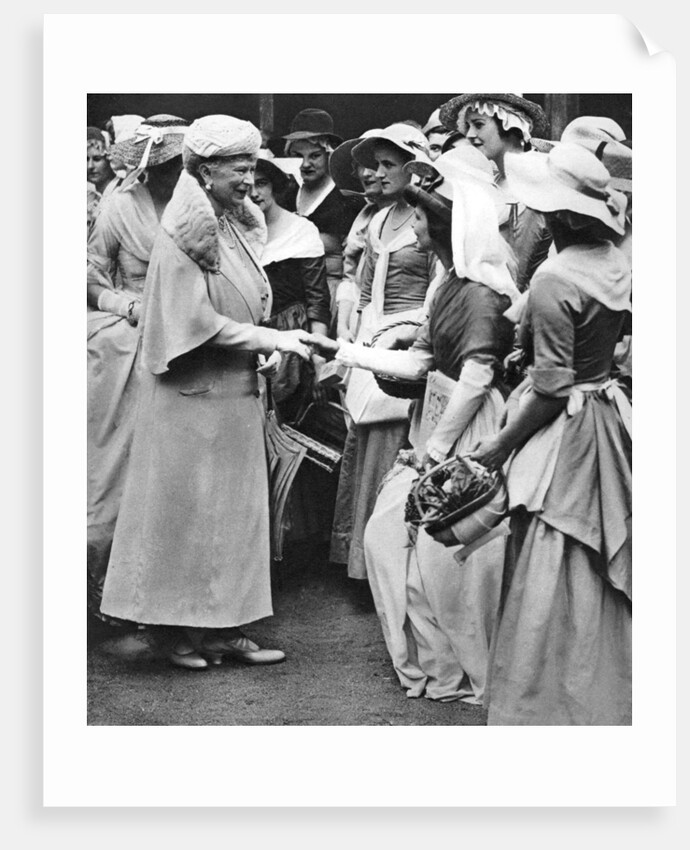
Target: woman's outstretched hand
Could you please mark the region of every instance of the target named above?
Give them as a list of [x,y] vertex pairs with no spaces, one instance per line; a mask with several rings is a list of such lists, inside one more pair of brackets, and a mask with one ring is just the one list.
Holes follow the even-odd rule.
[[312,335],[305,331],[300,329],[295,330],[281,331],[278,335],[278,340],[276,350],[282,353],[295,353],[306,361],[310,361],[312,352],[309,347],[312,343]]
[[469,456],[471,459],[476,461],[488,469],[493,470],[500,469],[506,462],[510,454],[510,450],[506,448],[500,439],[500,435],[483,438],[479,443],[475,445]]

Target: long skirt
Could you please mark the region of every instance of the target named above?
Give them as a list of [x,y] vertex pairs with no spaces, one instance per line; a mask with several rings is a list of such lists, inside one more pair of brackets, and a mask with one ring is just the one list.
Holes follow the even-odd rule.
[[122,318],[96,311],[88,313],[87,374],[87,569],[88,605],[90,612],[102,618],[100,607],[102,590],[127,471],[136,418],[139,386],[137,359],[139,331]]
[[[419,476],[413,467],[396,464],[384,483],[363,537],[369,582],[388,651],[401,684],[409,697],[425,696],[435,700],[463,700],[481,705],[486,684],[490,638],[494,628],[499,605],[505,548],[504,538],[497,538],[477,550],[459,566],[454,557],[460,547],[445,547],[422,530],[412,544],[404,520],[405,506],[411,487]],[[495,432],[504,403],[497,390],[492,390],[461,438],[457,451],[464,451],[484,435]]]
[[[625,594],[615,589],[602,577],[597,553],[542,521],[539,517],[522,509],[513,515],[500,616],[493,645],[488,700],[488,725],[631,725],[631,657],[632,627],[631,604]],[[629,539],[615,559],[629,559],[631,552]]]
[[335,516],[331,538],[330,560],[335,563],[347,563],[349,578],[367,579],[367,572],[364,549],[364,534],[366,526],[373,512],[379,489],[384,478],[391,469],[399,452],[407,443],[409,424],[407,420],[368,425],[352,425],[348,433],[342,463],[335,508]]
[[102,610],[107,615],[146,624],[215,628],[239,626],[271,615],[269,498],[263,410],[252,353],[202,347],[178,360],[175,369],[159,377],[142,371],[138,415],[132,448],[130,469],[125,487],[103,592]]

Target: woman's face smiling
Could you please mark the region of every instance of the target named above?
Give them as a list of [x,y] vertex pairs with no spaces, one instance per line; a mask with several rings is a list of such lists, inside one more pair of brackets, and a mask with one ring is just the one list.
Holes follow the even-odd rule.
[[200,172],[205,181],[212,184],[211,194],[218,203],[225,208],[241,205],[254,185],[254,174],[257,157],[249,155],[240,156],[218,159],[213,164],[200,167]]
[[403,166],[409,159],[395,145],[381,145],[374,146],[374,157],[377,163],[376,176],[380,182],[383,198],[396,199],[402,195],[403,190],[410,180],[410,176],[403,171]]
[[490,160],[494,161],[507,151],[505,143],[499,132],[499,124],[495,117],[485,115],[473,110],[468,110],[466,114],[467,129],[466,138],[472,145],[476,147]]
[[290,154],[302,158],[302,162],[300,166],[300,171],[303,181],[306,186],[320,184],[328,175],[328,154],[324,148],[305,140],[293,142],[290,148]]

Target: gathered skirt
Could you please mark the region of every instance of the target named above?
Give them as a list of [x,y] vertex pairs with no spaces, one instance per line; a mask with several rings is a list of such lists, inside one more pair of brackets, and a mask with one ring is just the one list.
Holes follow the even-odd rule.
[[[632,617],[630,600],[605,579],[599,554],[523,509],[513,514],[500,617],[493,642],[488,695],[488,725],[629,725],[632,721],[631,701],[632,697],[631,672]],[[630,536],[614,560],[630,560]]]

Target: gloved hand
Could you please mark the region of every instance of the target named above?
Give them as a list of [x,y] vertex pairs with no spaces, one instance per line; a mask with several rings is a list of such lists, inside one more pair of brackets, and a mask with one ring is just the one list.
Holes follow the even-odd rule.
[[433,355],[429,352],[418,350],[396,351],[364,346],[360,343],[349,343],[339,338],[339,348],[335,358],[346,366],[362,368],[367,370],[408,380],[417,380],[425,375],[433,366]]
[[446,458],[452,447],[463,433],[473,418],[491,387],[494,375],[493,365],[469,359],[464,364],[460,375],[446,408],[427,443],[426,452],[433,459],[439,462]]

